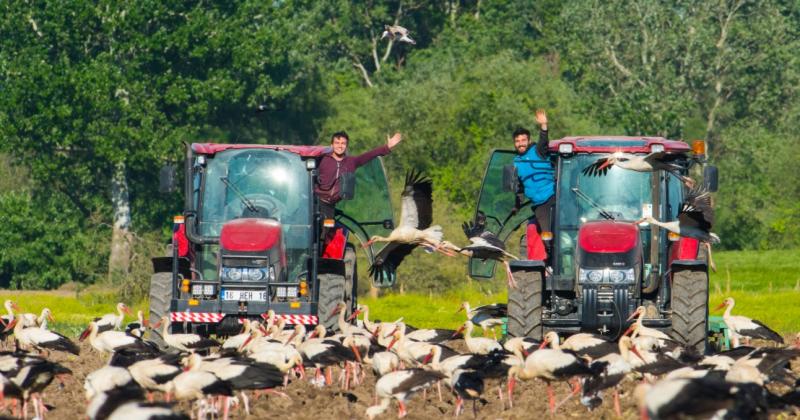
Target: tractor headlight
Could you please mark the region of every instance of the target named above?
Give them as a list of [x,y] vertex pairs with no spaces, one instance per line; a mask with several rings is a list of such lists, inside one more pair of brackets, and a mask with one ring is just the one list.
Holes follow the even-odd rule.
[[603,276],[603,270],[590,270],[580,269],[579,282],[586,283],[598,283],[602,280]]
[[242,279],[242,272],[240,269],[236,268],[226,268],[224,269],[223,270],[223,277],[226,277],[228,280],[233,281],[241,281]]
[[245,268],[247,275],[245,279],[251,281],[258,281],[262,280],[265,276],[265,274],[263,270],[262,269],[252,268],[249,269]]
[[250,281],[255,282],[264,280],[267,276],[267,270],[263,268],[233,267],[223,267],[221,271],[221,279],[224,281],[243,281],[248,282]]
[[634,268],[622,270],[609,270],[609,280],[613,283],[634,282]]

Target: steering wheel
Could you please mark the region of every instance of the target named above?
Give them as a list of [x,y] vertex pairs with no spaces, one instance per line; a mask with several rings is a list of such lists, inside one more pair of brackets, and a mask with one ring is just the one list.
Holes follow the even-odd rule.
[[[250,194],[246,194],[245,198],[249,201],[256,207],[260,207],[266,210],[268,214],[268,217],[274,218],[280,220],[281,216],[285,210],[285,205],[269,194],[257,193]],[[246,212],[247,207],[244,202],[240,202],[240,213]]]

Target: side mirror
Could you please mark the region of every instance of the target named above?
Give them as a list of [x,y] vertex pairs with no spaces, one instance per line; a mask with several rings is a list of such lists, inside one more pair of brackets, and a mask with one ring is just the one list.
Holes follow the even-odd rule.
[[173,164],[167,164],[162,166],[159,172],[159,193],[165,194],[168,193],[173,193],[177,190],[176,171],[176,166]]
[[718,168],[712,165],[708,165],[704,167],[703,176],[703,186],[707,191],[712,192],[716,192],[718,189]]
[[513,164],[503,166],[502,188],[504,192],[509,192],[516,193],[518,189],[519,181],[517,173],[516,168]]
[[355,194],[356,177],[354,171],[349,173],[344,173],[340,174],[339,183],[340,181],[340,196],[342,200],[349,200],[353,198]]

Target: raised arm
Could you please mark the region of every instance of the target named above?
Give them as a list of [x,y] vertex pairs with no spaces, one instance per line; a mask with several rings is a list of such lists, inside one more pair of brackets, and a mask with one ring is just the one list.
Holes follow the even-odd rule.
[[542,109],[536,109],[536,120],[539,125],[540,129],[539,135],[539,139],[536,146],[536,150],[541,157],[545,157],[547,155],[549,138],[548,131],[548,122],[546,112]]
[[402,139],[402,135],[398,132],[391,137],[387,137],[387,143],[374,149],[352,158],[356,167],[362,166],[378,156],[388,155],[392,149],[399,144]]

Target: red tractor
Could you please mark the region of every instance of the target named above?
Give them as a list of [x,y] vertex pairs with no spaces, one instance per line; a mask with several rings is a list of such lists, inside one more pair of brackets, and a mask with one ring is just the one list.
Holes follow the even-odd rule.
[[[384,167],[378,158],[341,180],[343,200],[338,207],[335,220],[321,220],[313,187],[316,180],[318,159],[328,151],[327,147],[197,143],[187,147],[185,166],[185,208],[182,216],[176,217],[171,256],[153,258],[154,273],[150,288],[150,318],[154,323],[163,316],[169,317],[173,332],[227,335],[239,332],[242,318],[262,318],[271,309],[289,324],[321,325],[335,330],[337,320],[334,310],[340,301],[347,302],[347,313],[355,309],[357,280],[355,247],[347,241],[350,234],[365,243],[371,235],[386,235],[395,226]],[[175,172],[165,168],[162,172],[162,187],[174,184]],[[332,241],[321,241],[320,234],[322,225],[336,229]],[[370,263],[374,254],[371,248],[365,248]]]
[[[511,269],[518,288],[509,290],[507,327],[509,335],[542,338],[543,328],[568,334],[583,331],[603,334],[615,339],[625,331],[627,318],[640,306],[646,307],[645,325],[663,330],[679,341],[703,351],[706,344],[708,312],[708,266],[706,249],[697,240],[678,236],[652,225],[642,226],[632,223],[648,215],[665,222],[675,219],[687,190],[679,178],[663,171],[641,172],[612,167],[604,177],[585,174],[584,169],[598,159],[616,152],[641,155],[657,152],[675,153],[686,169],[684,175],[695,165],[703,165],[703,184],[709,190],[716,191],[717,168],[706,164],[704,144],[698,141],[693,149],[683,142],[654,137],[570,137],[550,142],[549,148],[556,173],[556,203],[553,212],[552,235],[543,235],[549,256],[547,261],[520,260],[511,262]],[[486,220],[486,228],[504,241],[533,215],[528,204],[517,214],[512,213],[516,176],[512,162],[516,152],[498,150],[493,152],[485,172],[476,213]],[[491,278],[496,266],[493,261],[472,258],[468,265],[472,278]],[[522,237],[520,254],[524,259],[526,240]]]

